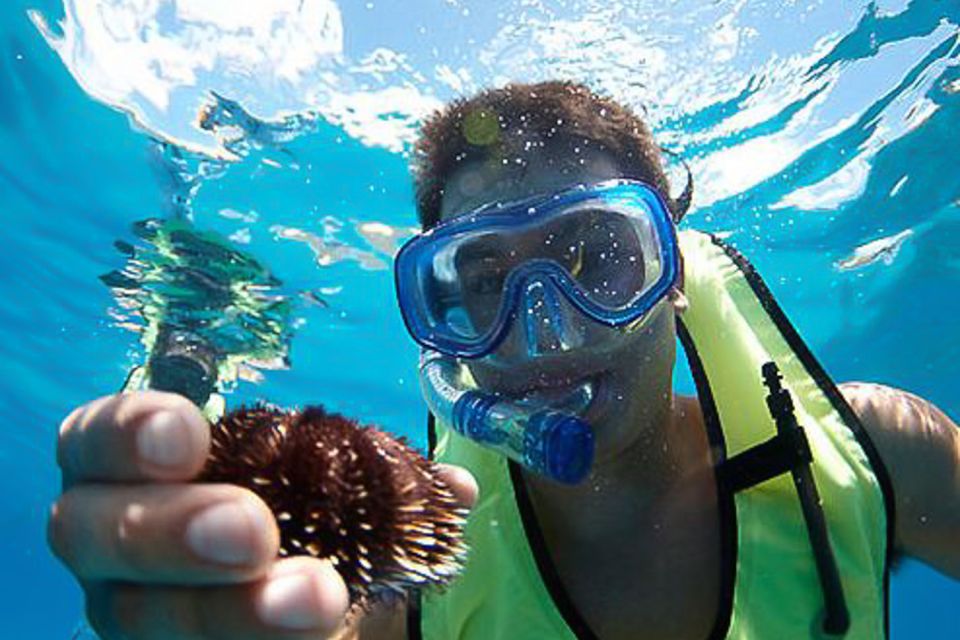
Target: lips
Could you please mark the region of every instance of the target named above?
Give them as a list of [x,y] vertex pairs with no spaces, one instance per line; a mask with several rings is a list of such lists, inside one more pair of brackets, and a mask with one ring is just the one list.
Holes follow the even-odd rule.
[[521,404],[532,404],[562,411],[583,415],[593,408],[602,386],[602,375],[594,374],[589,376],[581,376],[575,379],[556,377],[517,391],[496,391],[497,395],[509,398]]
[[549,387],[535,388],[526,391],[520,395],[520,401],[526,401],[539,402],[545,404],[554,404],[562,401],[572,394],[574,394],[581,385],[576,383],[567,385]]

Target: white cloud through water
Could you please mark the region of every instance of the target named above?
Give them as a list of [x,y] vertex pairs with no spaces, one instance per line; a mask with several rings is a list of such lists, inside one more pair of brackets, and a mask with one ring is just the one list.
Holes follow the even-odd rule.
[[30,12],[31,19],[83,89],[96,99],[130,114],[138,124],[154,135],[213,156],[228,155],[214,136],[198,127],[197,116],[214,91],[239,102],[256,117],[269,120],[295,113],[321,113],[364,142],[398,150],[412,135],[415,123],[438,103],[410,86],[387,86],[356,90],[344,58],[344,31],[341,13],[334,0],[261,0],[244,2],[233,0],[64,0],[64,18],[57,33],[39,12]]
[[[868,83],[836,69],[819,77],[809,78],[808,71],[844,34],[804,25],[803,15],[827,11],[834,28],[853,28],[857,14],[820,1],[797,6],[793,19],[777,12],[778,21],[754,14],[763,7],[739,0],[707,4],[682,0],[669,7],[655,1],[614,4],[599,0],[542,5],[523,0],[497,2],[497,24],[472,23],[466,0],[437,2],[437,11],[384,14],[368,19],[355,12],[345,28],[342,6],[334,0],[63,0],[64,17],[57,30],[35,10],[30,17],[85,91],[98,100],[128,113],[151,134],[208,155],[230,156],[215,135],[198,127],[198,115],[213,91],[236,101],[259,119],[272,120],[293,114],[318,114],[362,142],[400,152],[413,139],[418,123],[446,97],[505,82],[568,78],[583,81],[646,114],[654,126],[730,99],[752,83],[757,89],[737,110],[696,131],[671,125],[662,131],[661,143],[669,146],[701,145],[710,149],[689,160],[698,179],[697,204],[702,206],[745,191],[780,172],[812,146],[839,133],[889,88],[890,78],[882,75]],[[926,119],[935,108],[912,107],[934,76],[932,72],[881,115],[879,131],[850,163],[822,182],[789,195],[779,204],[808,209],[830,208],[860,193],[878,140],[888,142]],[[350,56],[345,50],[347,26],[368,37],[384,29],[389,18],[390,33],[422,34],[399,52],[378,42]],[[731,143],[715,144],[767,122],[817,91],[821,93],[776,129]],[[484,37],[459,39],[461,54],[455,56],[448,37],[459,25]],[[942,39],[948,28],[942,27],[917,46]],[[859,78],[874,77],[870,60],[864,60]],[[770,33],[788,22],[790,31]],[[449,7],[461,9],[451,18]],[[892,69],[911,59],[906,55]]]

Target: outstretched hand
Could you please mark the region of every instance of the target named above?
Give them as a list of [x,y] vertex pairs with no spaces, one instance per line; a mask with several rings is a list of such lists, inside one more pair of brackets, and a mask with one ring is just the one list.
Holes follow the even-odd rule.
[[[343,629],[349,603],[345,584],[330,562],[308,557],[278,559],[279,530],[269,509],[257,495],[235,485],[190,483],[202,470],[210,448],[209,425],[194,405],[178,395],[155,392],[135,392],[101,398],[71,412],[60,428],[58,459],[64,478],[64,492],[51,510],[49,533],[50,547],[78,579],[86,593],[88,621],[103,638],[237,640],[327,638]],[[473,505],[478,488],[468,471],[446,466],[441,473],[464,507]]]

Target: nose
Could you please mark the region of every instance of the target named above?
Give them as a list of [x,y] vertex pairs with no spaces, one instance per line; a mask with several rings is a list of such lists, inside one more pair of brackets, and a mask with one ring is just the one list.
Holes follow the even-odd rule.
[[584,342],[583,323],[578,321],[578,314],[562,296],[551,282],[540,279],[534,279],[525,284],[519,318],[525,343],[526,354],[528,358],[549,354],[570,351],[582,346]]

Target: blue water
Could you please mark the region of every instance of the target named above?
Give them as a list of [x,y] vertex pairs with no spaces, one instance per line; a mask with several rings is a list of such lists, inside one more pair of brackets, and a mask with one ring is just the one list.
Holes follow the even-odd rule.
[[[251,40],[228,18],[187,15],[198,2],[106,2],[101,26],[70,1],[8,0],[0,10],[0,213],[5,233],[0,258],[0,351],[4,381],[0,404],[0,469],[10,488],[0,494],[1,638],[68,638],[82,618],[80,590],[45,549],[45,517],[60,482],[54,459],[56,425],[71,407],[116,390],[143,354],[136,335],[117,320],[118,302],[98,277],[125,265],[113,241],[137,242],[130,225],[149,217],[189,216],[198,229],[218,232],[265,264],[283,283],[275,293],[292,299],[290,369],[262,371],[261,383],[238,382],[230,403],[264,397],[288,406],[314,399],[420,441],[423,410],[414,376],[416,353],[393,306],[390,248],[416,224],[404,150],[418,117],[432,104],[488,84],[562,76],[584,80],[646,112],[660,141],[690,159],[699,191],[686,225],[723,233],[751,259],[833,377],[877,381],[910,389],[959,418],[960,285],[960,4],[923,0],[870,3],[650,2],[615,8],[599,2],[320,2],[257,2],[291,37],[276,42]],[[955,638],[960,585],[917,563],[906,562],[893,578],[893,638]],[[217,140],[196,127],[196,112],[213,89],[255,115]],[[201,27],[222,52],[247,46],[249,54],[194,55],[177,35]],[[332,57],[321,46],[302,50],[326,23],[343,26]],[[335,21],[314,20],[297,32],[296,6],[325,10]],[[153,31],[135,23],[140,11],[152,16]],[[181,46],[165,58],[156,42]],[[301,67],[285,47],[313,61]],[[233,160],[210,160],[227,149]]]

